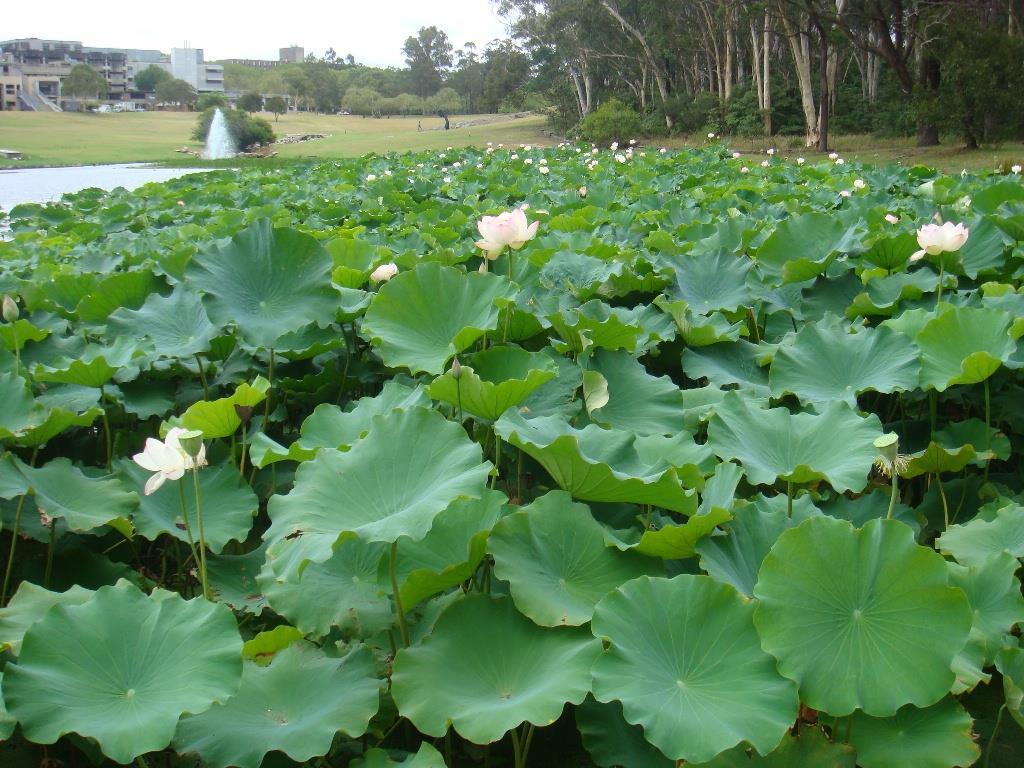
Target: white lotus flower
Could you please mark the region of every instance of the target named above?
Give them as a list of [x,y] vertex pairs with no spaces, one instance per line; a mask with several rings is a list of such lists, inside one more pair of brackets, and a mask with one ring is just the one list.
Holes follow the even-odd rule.
[[486,252],[486,258],[492,260],[496,259],[503,249],[507,246],[517,250],[536,235],[539,226],[539,222],[528,223],[524,209],[518,208],[511,211],[501,213],[497,216],[483,216],[478,223],[478,229],[482,237],[475,245]]
[[830,160],[835,161],[839,159],[839,154],[835,152],[831,152],[828,156]]
[[398,268],[396,264],[392,263],[386,263],[377,267],[371,274],[369,279],[373,282],[387,282],[399,272]]
[[618,149],[618,143],[617,141],[612,143],[610,146],[610,150],[614,152]]
[[899,218],[892,214],[886,214],[884,218],[887,222],[891,224],[895,224],[899,223]]
[[851,197],[852,193],[850,190],[841,190],[839,194],[840,194],[841,197],[847,198]]
[[632,146],[637,144],[637,140],[632,138],[629,140],[629,144]]
[[599,151],[596,147],[591,149],[591,155],[596,155],[600,152]]
[[581,186],[578,190],[578,195],[582,198],[586,198],[588,193],[587,187],[585,186]]
[[445,183],[451,183],[453,177],[449,176],[444,176],[442,180]]
[[662,154],[666,154],[667,152],[667,148],[663,147],[659,149],[659,153]]
[[510,155],[510,159],[515,160],[519,159],[519,157],[518,153],[514,153]]
[[921,250],[916,252],[910,257],[910,261],[918,261],[927,254],[934,256],[946,252],[958,252],[966,242],[970,231],[961,223],[955,225],[950,222],[940,224],[926,224],[919,229],[917,237]]
[[842,165],[846,164],[844,159],[840,157],[841,158],[836,159],[835,163],[838,165]]
[[767,148],[767,154],[770,156],[774,156],[776,152],[777,151],[773,148],[769,148],[768,150]]
[[376,180],[377,176],[374,174],[369,174],[365,177],[367,182],[372,182]]
[[527,165],[532,165],[533,163],[533,159],[531,158],[526,158],[522,161]]
[[710,132],[707,134],[707,138],[710,139],[714,139],[716,135],[715,134],[714,132]]
[[865,189],[867,185],[865,181],[861,179],[856,179],[853,183],[854,188],[860,190]]
[[735,150],[732,154],[732,158],[735,159],[740,159],[742,155],[741,154],[740,152],[736,151]]
[[626,161],[626,157],[625,155],[621,153],[617,153],[614,157],[615,160],[620,163],[625,163]]
[[190,431],[179,427],[174,427],[169,430],[163,442],[152,438],[147,438],[143,452],[133,455],[133,461],[144,469],[154,473],[145,483],[144,494],[148,496],[160,488],[166,480],[179,480],[187,470],[207,465],[205,445],[202,444],[194,460],[182,447],[178,437]]
[[765,160],[761,162],[761,167],[762,167],[766,168],[770,166],[770,164],[769,160]]
[[541,174],[546,175],[550,172],[550,168],[546,166],[540,166],[538,170]]
[[745,174],[749,173],[749,168],[745,166],[741,167],[740,172],[741,174]]
[[1011,172],[1015,174],[1020,174],[1022,170],[1022,166],[1020,164],[1016,164],[1012,166],[1011,167]]
[[802,157],[798,157],[797,160],[797,165],[801,165],[805,164],[806,160]]

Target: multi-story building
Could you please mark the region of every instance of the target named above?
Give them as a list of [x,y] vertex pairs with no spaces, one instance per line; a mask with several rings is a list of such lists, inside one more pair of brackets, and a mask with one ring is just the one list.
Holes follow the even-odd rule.
[[279,49],[279,61],[282,63],[301,63],[305,60],[304,51],[304,47],[294,45]]

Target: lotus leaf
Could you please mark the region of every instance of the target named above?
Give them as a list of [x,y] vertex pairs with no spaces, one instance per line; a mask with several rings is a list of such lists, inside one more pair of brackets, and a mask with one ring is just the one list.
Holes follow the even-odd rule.
[[392,759],[387,751],[380,749],[370,749],[363,756],[352,761],[350,768],[392,768],[397,765],[403,768],[447,768],[441,754],[427,742],[422,742],[418,752],[398,761]]
[[[905,704],[926,707],[939,701],[949,690],[955,678],[949,667],[967,639],[973,617],[964,591],[949,586],[947,563],[934,551],[915,544],[913,530],[896,520],[871,520],[858,530],[847,522],[822,516],[812,518],[781,534],[762,564],[753,595],[759,600],[754,617],[764,648],[779,660],[779,672],[799,683],[801,698],[808,706],[841,717],[859,709],[874,717],[890,717]],[[921,642],[921,632],[927,632],[927,643]]]
[[921,385],[941,392],[954,385],[979,383],[987,379],[1012,355],[1016,347],[1016,339],[1010,335],[1011,316],[1002,310],[965,307],[950,307],[926,323],[917,334],[915,340],[921,351]]
[[641,727],[627,723],[623,716],[621,703],[617,701],[605,704],[588,697],[575,711],[576,721],[584,745],[594,762],[602,768],[614,768],[618,766],[629,766],[633,768],[675,768],[677,762],[666,757],[646,740]]
[[168,746],[182,713],[198,714],[236,694],[242,673],[241,642],[233,615],[227,608],[198,599],[186,601],[176,594],[157,590],[149,597],[124,580],[99,590],[85,604],[55,607],[26,631],[17,664],[6,666],[2,692],[10,712],[20,723],[27,740],[52,745],[62,734],[74,732],[97,741],[104,755],[119,763],[128,763],[138,756]]
[[788,733],[778,748],[768,755],[761,757],[756,752],[748,755],[745,749],[738,747],[724,753],[709,762],[691,766],[694,768],[797,768],[855,768],[857,755],[856,751],[848,745],[830,741],[820,728],[802,726],[798,738]]
[[936,541],[936,546],[940,551],[953,557],[963,565],[982,565],[991,555],[1007,552],[1016,558],[1024,557],[1024,507],[1014,504],[1009,504],[997,510],[993,519],[988,520],[981,517],[977,517],[964,524],[951,525]]
[[218,330],[210,321],[200,298],[180,284],[166,297],[153,293],[138,310],[121,308],[111,314],[107,322],[109,331],[135,338],[147,338],[152,341],[156,354],[168,357],[185,357],[208,352],[211,340],[218,335]]
[[[442,737],[450,724],[467,740],[480,744],[495,742],[525,721],[543,727],[559,718],[566,703],[578,704],[586,697],[591,685],[590,667],[602,649],[599,642],[583,629],[566,627],[551,629],[538,627],[516,611],[511,600],[470,594],[455,601],[441,614],[429,636],[416,646],[399,651],[395,659],[391,691],[400,712],[425,734]],[[431,691],[431,696],[422,696],[423,691]]]
[[54,592],[24,580],[6,607],[0,609],[0,649],[7,650],[16,656],[19,654],[23,637],[27,629],[33,624],[41,619],[56,605],[79,605],[89,600],[93,595],[94,591],[75,585],[64,592]]
[[680,575],[672,579],[642,577],[628,582],[598,602],[591,625],[595,636],[606,638],[610,646],[594,665],[594,696],[600,701],[621,700],[626,721],[643,727],[646,738],[670,759],[703,762],[740,742],[748,742],[765,755],[777,746],[797,715],[796,686],[779,676],[772,658],[762,651],[752,620],[753,606],[730,587],[705,576]]
[[908,706],[901,709],[891,718],[877,718],[858,713],[854,715],[850,735],[850,743],[857,749],[857,763],[865,768],[948,768],[973,765],[980,755],[980,751],[973,738],[971,717],[955,699],[947,697],[940,702],[925,709]]
[[686,409],[683,392],[667,377],[654,377],[647,373],[642,364],[626,351],[597,350],[591,362],[592,370],[603,376],[607,390],[607,401],[590,412],[591,419],[602,426],[634,432],[639,435],[664,435],[675,434],[685,428]]

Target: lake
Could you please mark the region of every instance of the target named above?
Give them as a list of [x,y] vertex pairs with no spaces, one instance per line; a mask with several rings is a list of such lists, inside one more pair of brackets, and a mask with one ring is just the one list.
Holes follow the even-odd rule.
[[20,169],[0,169],[0,209],[7,212],[16,205],[29,202],[43,203],[59,201],[62,195],[93,187],[110,190],[120,187],[133,190],[149,182],[162,182],[192,173],[205,172],[212,169],[186,168],[161,168],[143,164],[114,164],[106,165],[48,168]]

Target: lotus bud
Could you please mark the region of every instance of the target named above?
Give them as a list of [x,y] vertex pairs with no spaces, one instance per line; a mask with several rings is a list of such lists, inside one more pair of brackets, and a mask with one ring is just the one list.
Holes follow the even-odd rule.
[[461,378],[461,369],[462,367],[457,357],[456,356],[453,360],[450,371],[453,379],[457,381]]
[[856,179],[853,183],[854,188],[858,190],[862,190],[866,188],[866,182],[861,179]]
[[707,135],[707,139],[711,140],[715,139],[716,135],[714,132],[709,132]]
[[202,431],[196,430],[186,430],[178,433],[178,442],[184,452],[194,460],[200,454],[203,448]]
[[5,294],[2,301],[2,317],[6,322],[13,323],[18,320],[20,316],[20,312],[16,302],[11,296]]
[[588,194],[588,191],[586,186],[581,186],[578,190],[578,195],[582,198],[586,198]]
[[889,224],[895,224],[899,223],[899,218],[892,214],[886,214],[885,219]]
[[769,160],[765,160],[761,162],[761,166],[766,168],[770,166],[770,164]]
[[370,278],[371,282],[387,282],[399,272],[398,268],[396,264],[392,263],[387,263],[379,266],[371,273]]
[[1020,164],[1016,164],[1012,166],[1011,167],[1011,173],[1019,175],[1020,173],[1021,175],[1022,167]]

